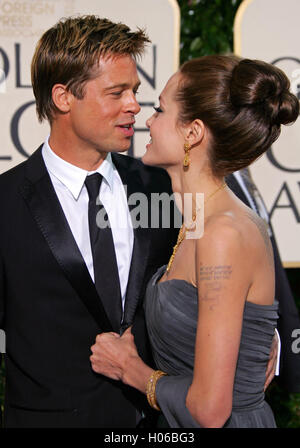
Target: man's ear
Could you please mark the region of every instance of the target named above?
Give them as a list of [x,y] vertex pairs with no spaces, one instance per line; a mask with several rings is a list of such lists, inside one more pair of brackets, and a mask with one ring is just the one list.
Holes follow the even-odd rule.
[[192,147],[193,146],[200,144],[204,137],[206,130],[205,126],[202,120],[198,119],[195,119],[194,121],[187,126],[186,133],[186,141],[188,141]]
[[62,84],[55,84],[52,89],[52,99],[57,109],[63,113],[65,113],[69,112],[70,108],[71,97],[73,96],[69,90],[67,90],[66,86]]

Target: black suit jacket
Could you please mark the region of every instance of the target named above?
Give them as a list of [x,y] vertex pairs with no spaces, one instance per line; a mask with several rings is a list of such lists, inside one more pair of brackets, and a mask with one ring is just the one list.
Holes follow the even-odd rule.
[[[6,352],[5,356],[6,384],[4,423],[5,427],[134,427],[136,423],[136,408],[142,410],[146,402],[143,395],[119,382],[108,379],[93,372],[90,362],[90,348],[97,334],[113,329],[111,325],[65,217],[47,171],[39,148],[28,160],[0,176],[0,326],[6,331]],[[139,352],[146,362],[151,363],[146,330],[141,305],[147,281],[158,267],[167,262],[179,229],[157,228],[136,228],[134,232],[134,246],[126,297],[124,326],[132,325]],[[112,154],[114,163],[129,194],[142,191],[150,198],[150,192],[171,192],[170,179],[163,170],[144,166],[141,162],[127,156]]]
[[[287,277],[281,261],[275,238],[272,231],[271,242],[273,247],[275,270],[275,296],[279,303],[279,312],[278,329],[282,345],[281,349],[280,370],[279,380],[286,390],[290,392],[300,392],[300,365],[299,354],[293,353],[292,348],[292,344],[293,340],[291,336],[294,329],[300,328],[300,320],[299,315]],[[250,207],[251,207],[247,198],[233,174],[226,178],[227,184],[240,200]]]

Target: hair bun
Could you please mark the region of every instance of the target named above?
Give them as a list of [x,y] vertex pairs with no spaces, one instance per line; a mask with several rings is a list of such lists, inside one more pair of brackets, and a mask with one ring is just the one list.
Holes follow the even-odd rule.
[[255,113],[271,125],[278,125],[292,123],[297,119],[299,112],[299,100],[289,91],[290,85],[289,81],[285,74],[278,68],[270,65],[262,61],[255,60],[243,59],[237,64],[233,70],[230,85],[230,95],[232,104],[238,108],[247,107],[251,107]]

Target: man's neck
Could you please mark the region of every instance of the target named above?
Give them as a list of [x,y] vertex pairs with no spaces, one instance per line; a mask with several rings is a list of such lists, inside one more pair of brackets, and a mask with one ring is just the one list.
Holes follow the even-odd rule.
[[64,160],[69,163],[87,171],[94,171],[100,166],[107,156],[107,152],[100,152],[93,148],[84,148],[79,146],[78,142],[74,143],[70,137],[65,133],[62,138],[61,132],[57,132],[57,130],[52,128],[51,133],[49,139],[49,145],[51,149],[56,155]]

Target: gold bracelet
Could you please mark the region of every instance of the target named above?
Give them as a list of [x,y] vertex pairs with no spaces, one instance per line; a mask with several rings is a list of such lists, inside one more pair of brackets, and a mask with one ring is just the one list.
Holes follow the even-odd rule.
[[157,403],[156,398],[156,384],[159,378],[168,374],[164,372],[159,370],[157,370],[152,373],[147,383],[146,389],[146,393],[148,402],[151,407],[158,411],[160,411],[160,409]]

